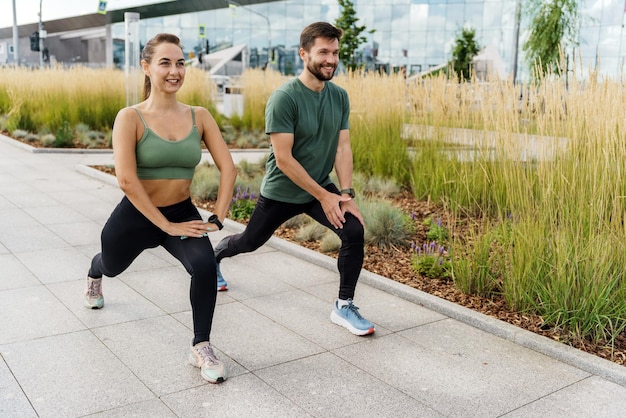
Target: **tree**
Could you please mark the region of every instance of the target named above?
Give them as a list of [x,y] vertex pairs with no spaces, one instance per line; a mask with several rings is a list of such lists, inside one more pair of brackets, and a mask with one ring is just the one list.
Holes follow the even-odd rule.
[[469,80],[471,77],[472,65],[472,61],[481,48],[476,40],[476,29],[467,27],[469,28],[464,28],[457,35],[452,53],[452,60],[451,65],[459,80]]
[[523,47],[531,73],[536,77],[540,77],[550,71],[558,73],[561,68],[561,57],[569,47],[578,46],[578,32],[580,16],[578,10],[578,0],[529,0],[525,3],[526,13],[531,20],[530,33]]
[[356,25],[359,19],[356,15],[356,11],[351,0],[337,0],[342,10],[341,16],[335,21],[335,25],[339,28],[343,30],[343,35],[340,43],[339,58],[348,69],[353,71],[363,66],[357,63],[356,56],[356,52],[361,44],[367,42],[367,37],[361,34],[365,32],[372,34],[376,30],[367,30],[365,25]]

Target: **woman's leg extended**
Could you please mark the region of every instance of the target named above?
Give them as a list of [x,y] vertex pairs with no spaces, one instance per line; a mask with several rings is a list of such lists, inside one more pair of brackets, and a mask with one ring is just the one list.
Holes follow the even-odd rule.
[[[337,234],[341,240],[342,244],[339,252],[337,265],[340,276],[339,298],[344,300],[353,299],[357,283],[363,263],[364,257],[364,227],[356,217],[347,212],[345,216],[346,221],[341,229],[335,228],[328,220],[319,202],[316,200],[306,212],[311,217]],[[335,185],[331,184],[325,188],[333,193],[339,193]]]
[[131,203],[125,196],[111,214],[104,227],[101,234],[101,252],[93,257],[88,276],[94,278],[100,278],[104,275],[114,277],[124,271],[144,249],[156,247],[162,241],[166,234],[144,217]]

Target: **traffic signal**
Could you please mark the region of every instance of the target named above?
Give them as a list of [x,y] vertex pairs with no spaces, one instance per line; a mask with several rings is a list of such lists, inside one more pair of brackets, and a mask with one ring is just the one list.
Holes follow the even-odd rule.
[[30,50],[33,51],[40,51],[39,40],[39,33],[40,32],[36,31],[30,35]]

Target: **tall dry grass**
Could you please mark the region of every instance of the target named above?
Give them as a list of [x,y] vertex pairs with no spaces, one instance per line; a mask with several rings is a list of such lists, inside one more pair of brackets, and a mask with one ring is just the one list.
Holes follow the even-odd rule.
[[[54,132],[65,124],[72,126],[81,123],[95,130],[105,131],[110,130],[116,114],[126,103],[126,81],[124,72],[112,69],[94,69],[78,66],[73,68],[51,67],[31,70],[23,68],[7,67],[0,68],[0,114],[8,114],[8,126],[11,130],[22,129],[33,132],[39,132],[44,127]],[[211,98],[215,87],[202,70],[188,68],[185,84],[178,96],[180,101],[191,104],[214,108]],[[136,77],[142,84],[144,77]]]
[[[453,244],[458,284],[477,293],[503,293],[512,308],[539,313],[548,324],[570,330],[572,338],[589,338],[609,342],[626,327],[626,268],[625,235],[626,149],[623,145],[626,122],[622,114],[626,92],[621,82],[593,77],[583,82],[574,75],[568,79],[549,77],[537,84],[520,87],[509,82],[471,83],[455,84],[439,78],[411,85],[409,91],[412,98],[412,121],[418,126],[428,125],[429,129],[415,129],[420,146],[413,164],[413,187],[416,194],[442,201],[458,212],[468,213],[478,219],[472,241],[459,240]],[[482,288],[475,288],[477,271],[485,272],[501,284],[494,288],[492,279]],[[470,132],[451,128],[475,128]],[[490,252],[483,251],[488,243]]]

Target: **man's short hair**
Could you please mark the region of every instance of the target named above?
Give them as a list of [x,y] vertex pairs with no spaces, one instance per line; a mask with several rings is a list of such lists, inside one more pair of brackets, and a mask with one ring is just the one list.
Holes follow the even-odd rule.
[[320,37],[328,39],[335,39],[340,40],[343,34],[342,29],[338,28],[327,22],[315,22],[305,27],[302,32],[300,38],[300,47],[306,51],[309,51],[314,44],[316,39]]

